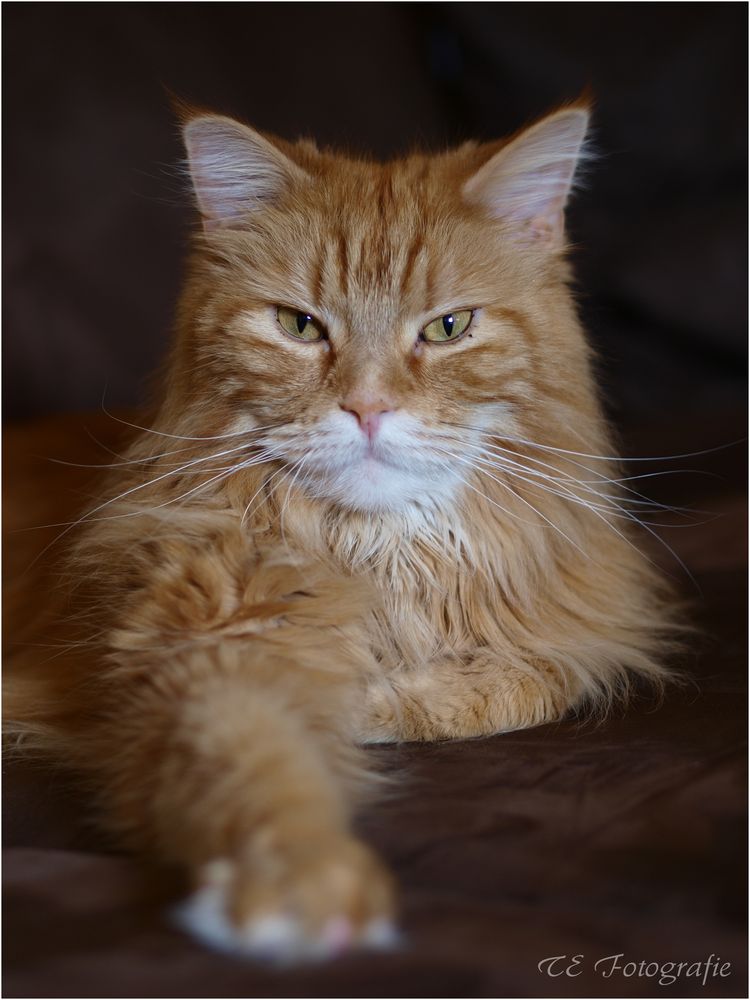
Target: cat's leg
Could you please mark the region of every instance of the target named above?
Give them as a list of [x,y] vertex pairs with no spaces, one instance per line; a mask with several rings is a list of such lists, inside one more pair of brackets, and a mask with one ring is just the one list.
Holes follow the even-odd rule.
[[127,695],[127,705],[109,713],[113,739],[101,741],[100,752],[107,759],[105,799],[116,826],[167,861],[183,865],[192,875],[195,893],[178,911],[181,924],[208,943],[223,948],[285,958],[325,955],[358,944],[376,944],[385,940],[393,903],[390,878],[368,848],[350,835],[350,814],[358,783],[368,779],[342,722],[352,714],[351,700],[340,678],[321,668],[319,648],[313,656],[301,652],[292,659],[261,639],[250,648],[228,645],[182,651],[167,664],[153,663],[154,674]]
[[351,582],[314,579],[314,572],[298,575],[277,562],[249,567],[233,553],[171,553],[156,570],[153,582],[139,590],[110,639],[109,665],[100,667],[97,683],[87,688],[95,721],[79,742],[101,793],[103,815],[124,840],[188,871],[193,882],[193,895],[178,911],[181,924],[215,947],[284,959],[321,956],[358,945],[383,945],[392,933],[392,880],[366,845],[352,837],[351,812],[369,785],[363,753],[355,747],[353,724],[363,688],[362,674],[369,662],[356,634],[357,600]]
[[361,743],[432,740],[475,737],[526,728],[561,718],[579,700],[577,691],[561,682],[559,675],[543,665],[533,669],[525,669],[504,663],[490,651],[480,651],[467,660],[447,659],[427,664],[419,669],[404,670],[377,678],[370,682],[367,690],[365,716],[359,732]]

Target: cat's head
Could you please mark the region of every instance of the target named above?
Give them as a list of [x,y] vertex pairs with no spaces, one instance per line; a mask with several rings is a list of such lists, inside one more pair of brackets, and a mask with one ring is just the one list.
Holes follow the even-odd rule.
[[487,430],[523,438],[590,405],[586,353],[567,289],[563,217],[587,127],[587,109],[574,105],[553,114],[509,140],[486,145],[468,144],[440,155],[414,155],[382,165],[318,150],[311,142],[285,143],[221,116],[195,114],[183,127],[190,171],[202,222],[191,281],[182,308],[181,384],[187,385],[195,406],[224,413],[224,429],[264,428],[262,440],[310,494],[362,511],[445,505],[468,482],[470,449]]

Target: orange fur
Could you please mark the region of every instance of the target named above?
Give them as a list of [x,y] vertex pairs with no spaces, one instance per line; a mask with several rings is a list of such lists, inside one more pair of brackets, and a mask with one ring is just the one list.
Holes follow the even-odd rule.
[[[51,669],[26,664],[9,696],[22,735],[57,744],[57,753],[95,778],[107,823],[129,842],[182,864],[221,889],[235,929],[269,914],[293,914],[305,942],[343,913],[353,938],[393,908],[389,877],[348,832],[352,808],[369,782],[358,742],[472,737],[543,723],[585,706],[599,710],[626,693],[633,674],[661,685],[670,626],[669,604],[659,577],[634,543],[633,500],[618,475],[613,449],[592,382],[589,353],[572,301],[561,221],[584,126],[581,107],[561,111],[508,142],[377,164],[264,137],[227,120],[204,115],[187,119],[186,136],[204,229],[196,236],[162,402],[152,427],[139,433],[111,478],[106,504],[90,512],[70,566],[69,618],[77,640]],[[378,407],[391,430],[385,460],[362,451],[353,417],[365,406]],[[427,321],[462,308],[476,310],[470,329],[457,343],[431,344],[417,337]],[[297,342],[274,322],[278,304],[310,314],[328,331],[326,341]]]

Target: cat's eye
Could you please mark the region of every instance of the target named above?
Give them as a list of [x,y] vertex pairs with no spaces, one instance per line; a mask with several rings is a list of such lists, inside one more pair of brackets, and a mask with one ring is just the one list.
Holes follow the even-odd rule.
[[421,332],[421,339],[433,343],[443,343],[457,340],[468,330],[474,315],[472,310],[462,310],[444,315],[428,323]]
[[277,320],[284,331],[295,339],[307,342],[313,342],[325,339],[325,331],[322,325],[310,314],[287,307],[279,306],[277,310]]

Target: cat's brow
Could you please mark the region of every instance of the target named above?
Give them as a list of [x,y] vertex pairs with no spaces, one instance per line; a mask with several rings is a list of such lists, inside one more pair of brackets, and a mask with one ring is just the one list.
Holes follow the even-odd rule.
[[391,171],[386,167],[384,167],[377,195],[379,218],[385,220],[390,214],[395,201],[394,197],[393,180]]
[[319,245],[316,253],[313,254],[311,275],[310,294],[312,305],[319,310],[324,297],[324,276],[326,268],[328,254],[326,241],[322,240]]
[[409,287],[416,262],[421,251],[424,245],[424,240],[421,232],[417,231],[407,251],[404,268],[401,276],[400,285],[400,292],[402,296],[406,293]]
[[339,232],[337,241],[338,251],[338,258],[340,281],[341,293],[345,298],[348,294],[349,285],[348,276],[348,270],[349,266],[347,236],[342,228]]

